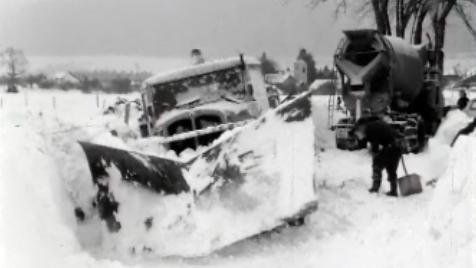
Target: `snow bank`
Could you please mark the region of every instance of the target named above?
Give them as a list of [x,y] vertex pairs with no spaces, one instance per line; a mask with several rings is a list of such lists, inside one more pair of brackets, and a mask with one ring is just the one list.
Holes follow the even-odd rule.
[[[109,191],[120,205],[116,217],[123,227],[115,234],[101,227],[99,243],[95,246],[102,252],[115,258],[133,256],[185,256],[189,257],[206,255],[218,249],[238,241],[285,224],[287,218],[291,218],[315,204],[316,197],[313,186],[313,168],[314,148],[313,123],[310,114],[301,119],[292,119],[300,116],[301,111],[294,107],[283,115],[273,111],[256,121],[227,135],[212,148],[197,159],[192,165],[186,177],[192,191],[178,195],[162,195],[123,181],[118,170],[111,167],[108,180]],[[88,213],[86,228],[89,228],[89,223],[100,220]],[[95,193],[88,191],[88,196]],[[83,228],[83,224],[79,224],[79,228]]]
[[457,141],[450,154],[448,167],[443,176],[439,178],[430,208],[430,222],[431,246],[434,252],[433,257],[434,264],[443,267],[472,267],[475,265],[474,254],[476,251],[476,199],[475,195],[476,191],[476,169],[475,165],[476,161],[476,138],[461,136]]
[[96,96],[75,91],[59,91],[23,90],[18,94],[1,94],[2,104],[0,111],[0,119],[2,123],[0,129],[0,234],[0,267],[124,267],[118,261],[97,260],[82,248],[81,239],[87,240],[87,236],[78,236],[74,214],[73,201],[77,202],[90,203],[90,197],[79,194],[80,189],[91,188],[93,184],[82,179],[91,176],[80,147],[76,143],[77,138],[100,139],[104,142],[112,140],[105,125],[109,119],[98,116],[103,112],[96,105]]
[[46,152],[45,144],[40,136],[26,127],[4,126],[1,131],[0,169],[1,173],[0,212],[1,233],[0,252],[0,267],[83,267],[100,265],[104,267],[123,267],[120,263],[113,261],[98,261],[82,250],[72,227],[75,223],[72,207],[57,168],[57,163]]
[[467,115],[467,114],[457,108],[456,110],[449,111],[447,115],[443,120],[435,136],[437,140],[442,143],[450,145],[459,130],[463,128],[473,120]]
[[[193,259],[172,258],[168,259],[143,256],[125,260],[120,254],[108,254],[118,248],[130,242],[140,245],[148,233],[135,230],[134,225],[144,227],[143,219],[151,210],[164,211],[158,197],[131,185],[118,185],[119,198],[131,201],[123,205],[136,209],[135,217],[128,218],[126,214],[117,215],[126,222],[126,237],[102,236],[104,225],[94,220],[97,215],[86,209],[91,224],[79,229],[73,213],[74,204],[90,205],[94,191],[89,172],[83,153],[75,140],[84,139],[118,147],[125,146],[123,141],[110,135],[103,122],[122,120],[120,116],[102,117],[102,109],[96,107],[95,95],[72,92],[28,92],[29,104],[25,107],[23,94],[3,96],[3,104],[0,115],[0,267],[194,267],[199,266],[222,267],[341,267],[351,265],[355,267],[472,267],[475,263],[470,256],[475,251],[474,184],[475,142],[471,138],[461,137],[453,149],[448,146],[456,132],[470,120],[458,111],[451,112],[423,153],[406,157],[408,169],[421,175],[424,181],[439,178],[435,188],[425,185],[423,193],[403,198],[389,198],[381,194],[372,196],[366,191],[370,185],[371,163],[370,155],[364,150],[353,152],[335,150],[333,133],[327,129],[327,97],[315,97],[313,103],[317,154],[313,163],[319,197],[319,210],[309,217],[305,225],[299,228],[288,228],[241,242],[205,258]],[[176,207],[187,211],[187,199],[177,200]],[[224,219],[233,223],[240,228],[241,218]],[[178,241],[171,234],[166,242],[186,241],[186,236]],[[139,201],[155,204],[145,208],[139,206]],[[57,98],[56,111],[52,106],[52,96]],[[216,213],[215,220],[221,221],[224,214]],[[389,186],[384,180],[382,192]],[[172,219],[168,213],[163,219]],[[186,224],[176,228],[187,228]]]
[[332,125],[336,124],[340,119],[346,117],[346,116],[342,110],[335,110],[333,120],[329,122],[328,112],[328,108],[329,96],[313,96],[312,99],[313,113],[313,117],[315,129],[314,130],[314,134],[316,141],[316,150],[325,149],[332,149],[336,148],[335,140],[335,136],[334,132],[330,129]]

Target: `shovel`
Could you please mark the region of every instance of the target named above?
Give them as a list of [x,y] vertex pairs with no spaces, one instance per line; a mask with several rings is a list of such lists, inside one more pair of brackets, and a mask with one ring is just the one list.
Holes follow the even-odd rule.
[[403,156],[402,156],[401,160],[404,171],[405,172],[405,176],[398,178],[398,184],[401,196],[406,196],[422,192],[422,188],[421,179],[419,175],[414,173],[412,174],[408,174]]

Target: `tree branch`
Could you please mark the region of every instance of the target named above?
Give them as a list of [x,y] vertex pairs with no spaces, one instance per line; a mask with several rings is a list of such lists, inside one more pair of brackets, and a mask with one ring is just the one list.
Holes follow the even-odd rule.
[[465,12],[463,7],[460,3],[455,6],[455,10],[458,15],[458,17],[462,20],[466,27],[476,41],[476,30],[473,25],[472,26],[470,19],[471,21],[470,15]]
[[441,15],[439,17],[438,15],[438,20],[442,20],[446,19],[446,18],[451,10],[454,6],[456,4],[456,0],[448,0],[444,1],[442,5],[443,5],[443,11]]

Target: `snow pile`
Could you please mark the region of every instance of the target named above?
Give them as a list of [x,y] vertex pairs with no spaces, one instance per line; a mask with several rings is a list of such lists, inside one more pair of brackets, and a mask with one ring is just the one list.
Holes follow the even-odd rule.
[[[290,110],[285,116],[272,112],[253,123],[222,138],[214,147],[198,158],[192,165],[186,178],[192,192],[178,195],[162,195],[121,180],[120,172],[114,168],[109,169],[109,190],[120,205],[116,217],[122,227],[116,234],[102,228],[96,245],[91,245],[106,254],[115,258],[119,256],[197,256],[209,254],[214,250],[279,226],[285,224],[285,219],[297,215],[314,204],[316,198],[313,186],[313,176],[314,140],[312,119],[309,115],[301,121],[284,122],[297,114],[295,110]],[[84,227],[88,228],[99,220],[94,213],[94,209],[86,212],[88,218]],[[88,197],[95,193],[85,188]],[[79,224],[80,230],[84,226]]]
[[[476,138],[461,136],[457,141],[450,155],[448,167],[443,176],[439,179],[430,208],[430,231],[432,239],[431,243],[434,253],[433,259],[435,266],[448,267],[470,267],[474,264],[474,252],[476,252],[476,241],[475,237],[476,233],[476,199],[475,195],[476,191],[476,168],[474,163],[476,163]],[[448,262],[449,259],[456,262]]]
[[[189,204],[196,201],[184,196],[169,200],[141,188],[113,181],[113,186],[123,208],[117,216],[124,224],[123,234],[109,234],[91,207],[91,200],[95,192],[84,155],[75,140],[87,140],[126,149],[131,144],[111,135],[105,123],[119,124],[123,119],[119,116],[102,116],[102,109],[97,107],[95,96],[76,92],[48,92],[28,91],[28,107],[25,107],[25,94],[2,95],[3,105],[0,112],[0,267],[193,267],[200,266],[223,267],[341,267],[350,265],[354,267],[472,267],[475,263],[471,255],[475,250],[474,186],[475,140],[469,137],[461,137],[452,149],[449,144],[458,130],[469,122],[469,117],[458,111],[451,111],[424,153],[406,156],[408,169],[421,175],[424,182],[437,178],[436,188],[425,185],[423,193],[403,198],[390,198],[383,195],[369,195],[367,190],[371,182],[371,158],[366,150],[352,152],[335,150],[333,133],[327,129],[327,97],[315,97],[313,103],[313,121],[317,126],[312,136],[306,129],[296,128],[285,135],[298,135],[298,141],[312,149],[309,139],[316,139],[317,153],[313,163],[304,163],[307,167],[312,164],[319,197],[319,209],[308,217],[305,225],[299,228],[287,228],[240,242],[204,258],[193,259],[171,258],[155,258],[152,254],[125,258],[122,254],[130,256],[132,252],[149,251],[151,245],[187,247],[188,241],[197,242],[201,237],[197,234],[192,240],[182,231],[195,229],[194,224],[203,224],[202,233],[211,234],[226,231],[232,236],[250,225],[238,214],[223,214],[216,205],[218,199],[230,208],[238,199],[242,207],[233,207],[236,211],[245,210],[255,204],[242,191],[230,196],[224,187],[223,195],[212,196],[207,202],[197,202],[198,210],[189,215]],[[76,203],[86,206],[86,222],[79,226],[73,212]],[[159,215],[151,222],[157,229],[147,231],[145,221],[152,213]],[[272,137],[281,132],[281,127],[272,123],[266,133]],[[243,148],[266,146],[258,140],[248,139]],[[381,192],[388,190],[388,183],[384,180]],[[279,162],[278,171],[290,164]],[[267,192],[255,192],[265,200]],[[189,217],[175,222],[179,214]],[[174,202],[175,211],[165,208]],[[162,236],[161,230],[169,230],[168,236]],[[56,96],[56,109],[51,103]],[[197,190],[202,185],[195,181]],[[400,167],[398,175],[404,175]]]
[[33,131],[25,127],[3,126],[0,135],[1,144],[0,167],[1,174],[0,209],[0,231],[2,239],[0,245],[0,267],[83,267],[100,265],[104,267],[123,267],[120,263],[113,261],[98,261],[82,250],[72,227],[76,225],[70,201],[56,167],[57,163],[48,155],[42,138]]
[[450,145],[456,135],[460,129],[464,128],[467,124],[471,122],[472,120],[467,114],[457,108],[456,110],[449,111],[447,115],[443,120],[435,136],[435,140],[436,138],[441,143]]
[[314,135],[316,140],[315,145],[317,146],[316,150],[327,149],[332,149],[336,148],[335,139],[335,133],[331,130],[331,126],[337,123],[342,118],[346,117],[346,114],[341,110],[336,110],[332,112],[335,112],[331,122],[328,116],[328,110],[329,96],[315,96],[312,98],[313,118],[315,128],[314,131]]

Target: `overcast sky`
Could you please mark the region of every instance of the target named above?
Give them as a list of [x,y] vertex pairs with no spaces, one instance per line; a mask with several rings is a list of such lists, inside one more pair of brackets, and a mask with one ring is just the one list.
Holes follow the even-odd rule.
[[[109,55],[161,56],[178,57],[187,56],[191,48],[200,48],[210,57],[225,56],[239,52],[257,55],[264,51],[277,56],[295,56],[299,48],[304,47],[316,54],[331,56],[341,35],[341,29],[369,26],[370,19],[363,22],[357,19],[350,13],[335,20],[332,4],[327,4],[311,11],[306,5],[311,0],[0,0],[0,46],[15,46],[23,49],[27,55],[46,56]],[[476,43],[467,33],[459,20],[454,19],[449,22],[450,32],[447,42],[447,53],[466,52],[475,52]]]

